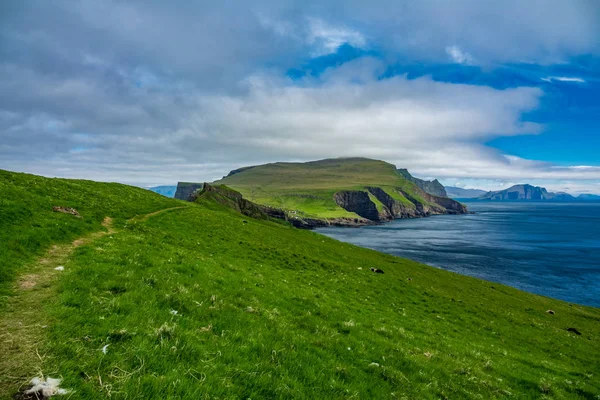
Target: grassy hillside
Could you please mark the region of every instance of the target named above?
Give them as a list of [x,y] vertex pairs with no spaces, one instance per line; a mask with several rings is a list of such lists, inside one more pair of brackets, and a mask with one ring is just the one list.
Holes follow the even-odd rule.
[[[242,215],[220,203],[201,197],[196,204],[186,204],[120,185],[58,180],[4,173],[1,183],[14,189],[0,192],[4,204],[21,204],[21,208],[3,228],[25,233],[38,221],[69,216],[47,213],[48,204],[62,203],[80,207],[85,220],[95,221],[88,227],[84,221],[69,222],[63,233],[71,238],[86,231],[110,229],[109,235],[87,237],[63,259],[44,253],[45,263],[28,254],[15,282],[33,274],[46,277],[33,288],[14,287],[0,316],[0,398],[8,398],[31,377],[40,373],[65,379],[61,386],[74,391],[72,398],[91,399],[307,398],[408,398],[412,399],[469,398],[558,398],[593,399],[600,394],[600,310],[549,299],[332,240],[316,233]],[[77,184],[96,194],[96,210],[86,206]],[[57,234],[35,248],[38,254],[54,240],[68,241]],[[98,222],[106,216],[118,218],[106,229]],[[128,204],[122,196],[135,196],[137,206]],[[382,268],[385,274],[372,274],[370,267]],[[64,271],[54,271],[59,258]],[[28,190],[32,180],[37,183],[37,190]],[[566,330],[574,326],[581,336]],[[26,192],[30,199],[19,202]]]
[[358,218],[357,214],[345,210],[334,201],[334,194],[342,190],[365,190],[365,187],[374,186],[382,188],[386,193],[406,207],[414,209],[416,205],[396,190],[401,189],[409,194],[414,199],[422,204],[436,207],[438,206],[424,198],[421,190],[398,173],[394,165],[381,161],[362,158],[347,158],[345,159],[332,159],[303,163],[276,163],[241,169],[236,173],[214,183],[226,185],[240,192],[249,200],[288,211],[296,211],[308,217],[317,218]]
[[[81,180],[50,179],[28,174],[15,173],[0,170],[0,309],[8,286],[22,266],[40,254],[52,243],[67,243],[77,237],[89,232],[102,229],[101,222],[105,216],[112,216],[116,223],[121,223],[126,219],[181,203],[143,189],[112,183],[103,183]],[[81,218],[53,211],[53,206],[58,206],[75,208],[80,214]]]

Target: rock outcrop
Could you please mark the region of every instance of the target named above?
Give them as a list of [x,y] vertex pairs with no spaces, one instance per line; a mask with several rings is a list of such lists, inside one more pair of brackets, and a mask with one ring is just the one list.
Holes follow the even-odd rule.
[[436,179],[432,181],[428,181],[413,177],[408,171],[407,169],[398,169],[397,172],[402,176],[409,181],[414,183],[421,189],[427,193],[433,195],[443,197],[447,197],[446,191],[443,185]]
[[187,201],[189,201],[193,193],[203,188],[203,184],[201,183],[182,182],[178,182],[176,191],[174,197],[176,199]]

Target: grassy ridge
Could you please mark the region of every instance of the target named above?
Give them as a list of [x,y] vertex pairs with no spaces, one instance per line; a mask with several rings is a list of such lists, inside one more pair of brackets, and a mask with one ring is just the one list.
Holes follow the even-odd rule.
[[[23,265],[41,254],[51,244],[68,242],[86,233],[102,229],[101,222],[105,216],[111,216],[119,223],[138,214],[144,214],[181,203],[143,189],[120,184],[95,182],[82,180],[50,179],[28,174],[16,173],[0,170],[0,309],[15,275]],[[82,218],[51,211],[54,206],[73,207],[81,213]]]
[[[58,276],[54,299],[39,306],[50,321],[40,340],[40,370],[65,377],[63,387],[73,389],[77,398],[93,399],[108,398],[325,398],[572,398],[591,399],[600,393],[599,368],[600,310],[561,302],[342,243],[314,233],[267,221],[249,219],[214,201],[200,198],[199,204],[120,224],[117,232],[76,249],[65,263],[65,270]],[[45,202],[31,201],[26,208],[34,217],[45,212]],[[119,204],[105,204],[109,216],[121,209]],[[55,181],[38,178],[52,192]],[[383,268],[385,274],[371,274],[369,267]],[[566,327],[577,327],[582,336],[567,332]],[[100,350],[108,344],[106,355]]]
[[[381,161],[362,158],[346,158],[344,159],[332,159],[303,163],[274,163],[248,168],[214,183],[224,184],[240,192],[251,201],[290,211],[299,211],[304,215],[315,218],[358,218],[355,213],[346,211],[335,203],[333,194],[342,190],[363,190],[368,186],[379,186],[393,198],[408,207],[415,208],[414,204],[396,191],[397,187],[405,191],[422,204],[435,206],[422,197],[417,186],[398,174],[394,165]],[[378,202],[375,202],[379,209],[383,206]]]

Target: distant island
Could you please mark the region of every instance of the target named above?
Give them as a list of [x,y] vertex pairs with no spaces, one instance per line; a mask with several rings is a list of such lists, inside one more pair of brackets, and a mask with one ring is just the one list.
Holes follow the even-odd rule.
[[477,198],[486,195],[487,191],[479,189],[468,189],[451,186],[445,186],[445,190],[448,197],[453,198]]
[[594,201],[600,201],[600,195],[588,194],[582,194],[578,196],[577,199],[581,200]]
[[562,201],[571,201],[575,200],[575,197],[563,192],[554,193],[552,192],[548,192],[544,187],[534,186],[527,184],[520,184],[518,185],[514,185],[507,189],[496,191],[491,191],[479,197],[480,200],[498,200],[502,201],[507,200],[528,200],[539,201],[543,200]]
[[600,201],[600,196],[591,194],[583,194],[576,196],[563,192],[549,192],[546,188],[527,184],[514,185],[504,190],[492,191],[486,191],[479,189],[465,189],[457,187],[447,186],[445,188],[449,198],[495,201],[542,201],[561,202],[584,201]]

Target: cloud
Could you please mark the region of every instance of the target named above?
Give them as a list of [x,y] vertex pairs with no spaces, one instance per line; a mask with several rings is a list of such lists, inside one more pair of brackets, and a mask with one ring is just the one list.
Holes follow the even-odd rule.
[[446,62],[449,57],[458,64],[488,64],[525,61],[542,63],[561,61],[580,54],[598,54],[600,33],[597,2],[540,0],[495,2],[464,0],[450,3],[431,0],[419,2],[382,0],[374,4],[355,0],[323,2],[259,1],[204,2],[80,1],[58,0],[33,6],[17,1],[3,7],[0,16],[0,147],[0,168],[52,175],[149,184],[167,183],[179,180],[211,180],[238,166],[273,161],[361,155],[388,160],[422,175],[444,178],[461,177],[468,179],[560,179],[584,183],[600,177],[596,168],[563,168],[504,155],[484,144],[494,137],[540,133],[544,128],[522,117],[539,106],[543,91],[528,86],[498,91],[490,87],[436,82],[426,77],[412,80],[404,76],[379,79],[387,64],[365,57],[327,70],[317,77],[293,81],[285,78],[285,71],[316,55],[333,53],[343,44],[376,50],[389,63],[401,58],[417,62]]
[[[3,106],[12,112],[0,120],[9,126],[10,138],[0,149],[3,159],[26,169],[34,158],[39,165],[60,165],[59,172],[63,174],[71,167],[71,173],[84,174],[91,164],[94,175],[100,167],[114,172],[114,179],[140,180],[140,172],[145,171],[151,176],[158,170],[171,172],[174,181],[184,166],[194,169],[185,173],[195,175],[197,180],[216,178],[230,167],[267,161],[298,160],[357,155],[384,159],[432,176],[498,177],[515,176],[526,170],[536,174],[549,174],[547,166],[500,154],[482,144],[500,133],[507,136],[539,133],[541,126],[521,119],[522,114],[537,108],[542,92],[537,88],[493,89],[488,87],[437,82],[429,78],[409,79],[403,75],[381,80],[372,72],[381,68],[381,62],[373,59],[360,59],[327,71],[318,79],[310,78],[297,82],[267,74],[257,75],[240,81],[236,92],[228,94],[191,92],[187,89],[154,92],[131,85],[127,88],[101,85],[67,78],[51,81],[30,71],[12,71],[13,83],[7,88],[24,96]],[[31,147],[26,138],[35,138],[39,146]],[[25,111],[24,104],[37,104]],[[574,170],[560,174],[574,176]]]
[[454,45],[446,47],[446,52],[450,58],[454,63],[463,64],[469,65],[474,64],[474,59],[469,53],[463,52],[458,46]]
[[542,81],[545,81],[551,83],[552,81],[556,81],[572,83],[587,83],[584,79],[576,77],[566,77],[554,76],[550,76],[545,78],[541,78]]
[[366,39],[360,32],[341,26],[337,27],[329,25],[324,20],[313,18],[309,18],[309,31],[307,39],[308,43],[317,47],[311,54],[315,57],[335,53],[339,47],[344,44],[348,44],[356,48],[363,48],[366,44]]

